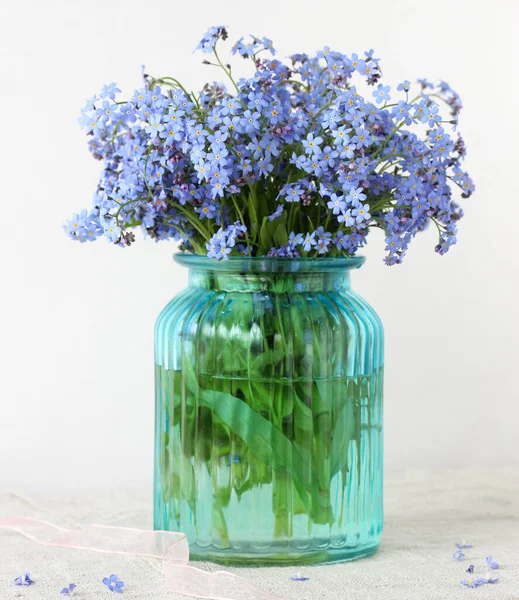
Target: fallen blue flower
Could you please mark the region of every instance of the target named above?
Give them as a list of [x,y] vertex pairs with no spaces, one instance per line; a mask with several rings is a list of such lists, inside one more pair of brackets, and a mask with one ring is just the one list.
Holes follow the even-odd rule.
[[499,569],[499,565],[497,562],[493,561],[492,556],[487,556],[486,558],[486,562],[488,566],[489,566],[493,569]]
[[488,573],[486,574],[485,583],[490,584],[494,584],[498,582],[500,580],[496,577],[492,577],[490,573]]
[[77,586],[76,584],[72,583],[70,583],[68,587],[63,588],[59,594],[70,595]]
[[460,584],[466,587],[475,588],[480,587],[480,586],[485,584],[486,580],[482,578],[477,578],[479,579],[471,580],[473,579],[466,580],[462,580],[461,579]]
[[468,544],[465,540],[460,541],[462,542],[456,542],[455,544],[458,549],[462,549],[471,548],[474,546],[472,544]]
[[291,576],[291,579],[295,581],[304,581],[309,580],[309,578],[304,576],[302,576],[300,572],[297,573]]
[[123,589],[122,589],[125,585],[124,581],[119,580],[117,575],[113,574],[108,578],[104,577],[103,582],[112,592],[122,593]]
[[28,571],[25,575],[17,577],[14,581],[14,585],[19,586],[28,586],[34,584],[34,581],[30,579],[30,574]]
[[472,563],[466,570],[466,572],[472,574],[474,571],[474,566]]
[[453,554],[453,558],[458,561],[461,561],[464,556],[465,558],[465,555],[460,549]]

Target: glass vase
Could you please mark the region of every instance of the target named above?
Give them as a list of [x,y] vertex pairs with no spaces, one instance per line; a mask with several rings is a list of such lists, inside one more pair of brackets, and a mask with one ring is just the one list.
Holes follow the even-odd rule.
[[378,548],[383,522],[382,491],[382,423],[383,327],[374,310],[350,288],[350,271],[363,265],[364,258],[232,258],[221,262],[197,255],[177,254],[174,260],[189,269],[189,286],[171,301],[160,314],[155,327],[156,401],[154,517],[155,529],[182,531],[188,536],[191,558],[227,564],[305,564],[349,560],[369,555]]

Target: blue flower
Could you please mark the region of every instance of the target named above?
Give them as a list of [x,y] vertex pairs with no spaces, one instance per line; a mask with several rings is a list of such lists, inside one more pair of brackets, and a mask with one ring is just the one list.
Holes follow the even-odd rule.
[[24,575],[18,576],[14,581],[14,585],[19,586],[30,586],[30,585],[34,584],[34,579],[33,581],[30,577],[30,573],[28,572]]
[[480,587],[480,586],[485,584],[486,580],[482,578],[477,578],[479,579],[471,580],[473,579],[465,580],[465,579],[460,581],[460,584],[466,587],[475,588]]
[[296,581],[304,581],[309,580],[309,578],[304,576],[303,577],[299,571],[291,576],[291,580]]
[[474,565],[471,564],[466,570],[467,573],[472,574],[474,571]]
[[113,242],[117,242],[120,240],[122,229],[117,223],[116,219],[112,219],[109,223],[106,224],[104,231],[106,236],[109,240]]
[[308,233],[304,238],[303,243],[303,249],[308,252],[309,251],[318,243],[315,239],[315,232],[312,233]]
[[223,260],[228,259],[232,249],[231,247],[223,246],[221,246],[216,256],[217,260]]
[[341,231],[339,231],[333,239],[332,242],[336,247],[338,250],[345,249],[347,246],[346,238],[345,234]]
[[219,38],[226,39],[227,35],[226,28],[223,26],[213,26],[206,32],[202,39],[196,47],[195,50],[200,50],[204,53],[211,53],[213,50],[216,43]]
[[338,157],[338,153],[335,149],[334,151],[330,146],[326,146],[323,150],[320,159],[320,163],[324,168],[329,167],[334,167],[336,163],[336,158]]
[[70,583],[68,587],[66,587],[61,590],[60,594],[69,595],[70,595],[77,586],[73,583]]
[[353,136],[351,140],[356,146],[357,148],[361,148],[370,146],[372,142],[371,136],[368,130],[363,127],[359,127],[359,128],[355,130],[356,135]]
[[357,204],[362,202],[362,201],[366,200],[366,196],[363,192],[363,188],[359,187],[352,187],[349,191],[348,195],[348,199],[352,202]]
[[303,243],[303,234],[301,233],[296,234],[292,231],[289,235],[289,243],[294,246],[302,245]]
[[299,185],[295,184],[289,184],[283,188],[284,192],[284,198],[286,202],[300,202],[301,197],[304,193],[304,191]]
[[100,97],[104,99],[105,98],[115,99],[115,97],[116,93],[120,93],[122,91],[118,88],[116,83],[112,82],[112,83],[103,86],[100,95]]
[[268,106],[268,102],[266,101],[263,93],[256,93],[252,92],[248,94],[248,102],[247,104],[249,109],[254,110],[260,111],[264,108]]
[[150,117],[149,124],[146,128],[146,132],[154,137],[158,137],[159,135],[165,128],[164,124],[162,124],[162,116],[159,114],[155,114]]
[[389,85],[385,86],[379,83],[376,90],[373,91],[373,95],[375,98],[376,103],[382,103],[390,100],[390,95],[389,93],[391,89]]
[[333,214],[336,215],[340,214],[346,207],[346,203],[344,200],[344,196],[338,196],[334,193],[330,196],[330,200],[327,204],[328,208],[332,210]]
[[341,212],[337,217],[337,219],[339,223],[343,223],[345,227],[350,227],[354,225],[356,221],[356,219],[352,216],[351,209],[347,209],[347,210]]
[[438,112],[438,106],[431,103],[426,110],[422,119],[423,122],[427,122],[430,128],[432,127],[441,121],[441,116]]
[[455,545],[458,549],[465,549],[472,548],[473,546],[473,545],[468,543],[464,540],[461,540],[461,542],[456,542]]
[[233,46],[231,50],[232,54],[239,54],[245,58],[250,57],[254,57],[253,56],[257,49],[257,42],[254,40],[243,43],[243,37],[241,37]]
[[328,250],[329,246],[331,242],[332,234],[329,232],[324,230],[324,226],[319,226],[315,232],[317,244],[316,244],[319,254],[325,254]]
[[453,558],[458,561],[460,561],[465,557],[465,553],[462,552],[462,550],[458,550],[453,554]]
[[499,564],[493,560],[492,556],[487,556],[486,559],[486,564],[492,569],[499,569]]
[[113,592],[122,593],[125,583],[119,579],[117,575],[113,574],[109,576],[109,578],[105,577],[102,582],[107,586],[109,590]]
[[396,253],[404,248],[404,244],[403,240],[400,236],[396,234],[392,234],[391,236],[386,237],[385,241],[386,243],[386,250],[392,254]]
[[320,154],[322,149],[318,146],[323,142],[323,138],[320,136],[314,137],[313,133],[309,133],[306,138],[302,141],[305,153],[310,155],[315,154]]
[[405,80],[405,81],[399,84],[398,83],[397,90],[399,91],[403,91],[408,92],[410,88],[411,84],[408,80]]
[[240,120],[240,125],[244,130],[245,132],[249,134],[254,132],[260,128],[259,120],[262,118],[260,112],[247,110],[243,114],[243,116]]
[[263,47],[264,49],[269,51],[272,55],[276,55],[276,51],[273,46],[273,41],[266,37],[263,37],[261,41],[263,43]]
[[396,106],[392,107],[391,114],[394,117],[400,120],[403,119],[406,125],[411,125],[413,121],[410,113],[411,105],[403,101],[399,101]]
[[218,207],[214,204],[210,202],[204,202],[204,204],[200,207],[195,208],[195,210],[199,215],[200,220],[203,220],[204,218],[213,219],[218,211]]
[[295,165],[297,169],[305,170],[309,160],[306,156],[302,155],[298,156],[294,153],[293,152],[290,162]]
[[275,211],[270,215],[267,218],[269,222],[270,222],[282,216],[282,215],[284,211],[284,206],[281,204],[279,204]]
[[369,204],[358,204],[351,212],[352,218],[353,216],[358,224],[362,224],[365,220],[366,222],[371,219],[371,215],[369,212]]

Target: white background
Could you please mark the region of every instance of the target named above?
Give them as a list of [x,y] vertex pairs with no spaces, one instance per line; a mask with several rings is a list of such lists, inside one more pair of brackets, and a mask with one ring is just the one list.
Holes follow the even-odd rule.
[[459,244],[444,258],[432,252],[437,239],[431,229],[415,241],[402,267],[383,266],[383,239],[372,234],[367,252],[368,264],[353,275],[354,287],[373,304],[385,323],[387,359],[385,395],[386,465],[392,469],[418,466],[451,467],[509,463],[519,465],[519,355],[517,230],[519,223],[516,150],[519,138],[517,63],[518,4],[513,1],[400,0],[284,2],[279,0],[174,2],[165,0],[3,1],[0,10],[1,220],[0,243],[0,485],[14,487],[27,483],[79,486],[151,482],[153,445],[153,323],[160,309],[185,284],[186,273],[171,261],[173,246],[140,240],[130,249],[114,248],[103,241],[81,245],[68,241],[60,225],[72,213],[90,205],[100,166],[87,152],[87,141],[76,121],[81,106],[104,84],[115,80],[128,95],[140,84],[140,64],[156,76],[173,75],[194,88],[218,75],[190,52],[210,25],[228,24],[231,41],[249,33],[271,37],[281,56],[297,52],[313,52],[325,45],[349,54],[373,47],[381,58],[385,83],[395,85],[404,79],[445,79],[459,92],[465,104],[460,127],[469,148],[467,167],[477,183],[476,194],[463,204],[467,214],[460,225]]

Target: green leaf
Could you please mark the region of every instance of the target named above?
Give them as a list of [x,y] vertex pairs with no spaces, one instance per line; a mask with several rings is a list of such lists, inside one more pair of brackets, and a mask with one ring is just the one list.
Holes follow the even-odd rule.
[[275,230],[273,237],[275,245],[279,247],[286,245],[288,242],[288,234],[286,228],[285,222],[283,222],[278,224]]
[[312,411],[300,398],[294,391],[294,424],[296,439],[311,440],[313,427],[313,418]]
[[250,373],[254,375],[256,374],[259,376],[264,375],[266,370],[265,367],[275,364],[282,360],[286,357],[286,351],[282,348],[277,348],[276,350],[268,349],[261,353],[252,360],[251,364]]
[[286,382],[274,381],[272,385],[273,385],[272,399],[278,422],[282,423],[283,419],[293,414],[294,404],[294,395],[291,384],[290,382]]
[[337,415],[335,422],[335,427],[332,439],[330,455],[332,467],[331,470],[332,476],[347,465],[350,441],[353,439],[356,426],[356,414],[355,397],[349,396],[342,408]]
[[309,451],[290,441],[283,433],[269,421],[253,410],[243,401],[227,393],[200,389],[193,366],[188,360],[183,362],[183,372],[186,384],[191,393],[196,394],[199,405],[209,408],[225,423],[234,434],[238,436],[247,444],[249,451],[263,463],[270,466],[274,469],[286,468],[291,471],[294,485],[309,514],[311,514],[311,501],[305,489],[305,484],[309,484],[307,473],[311,471],[311,455]]
[[264,217],[259,234],[260,246],[267,251],[273,246],[274,242],[273,237],[274,229],[276,225],[275,222],[268,221],[267,217]]
[[[247,211],[250,216],[251,231],[252,239],[255,240],[257,235],[258,225],[258,220],[256,208],[253,193],[251,192],[247,197],[247,206],[248,210]],[[240,198],[238,198],[238,202],[242,202]]]

